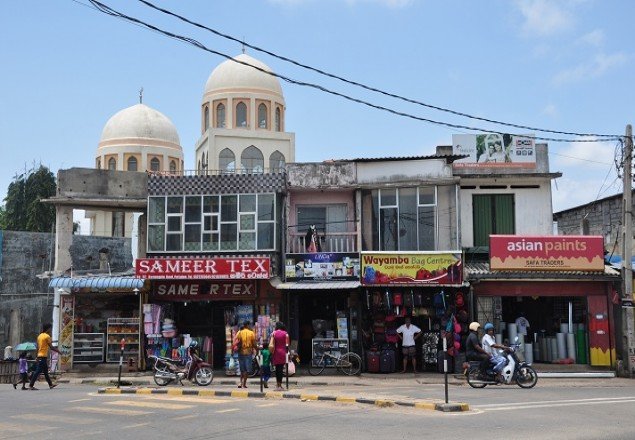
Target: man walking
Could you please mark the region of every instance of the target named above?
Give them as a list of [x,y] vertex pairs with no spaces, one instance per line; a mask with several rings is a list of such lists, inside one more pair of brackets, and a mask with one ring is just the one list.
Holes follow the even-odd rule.
[[51,323],[46,323],[43,327],[42,331],[37,338],[37,359],[36,368],[32,376],[29,387],[30,390],[38,390],[33,386],[42,372],[51,390],[58,385],[52,383],[48,373],[48,365],[47,361],[50,350],[60,354],[59,350],[52,346],[52,341],[50,333],[52,328]]
[[399,337],[402,341],[403,369],[401,373],[406,373],[408,361],[409,357],[412,361],[413,367],[413,372],[417,373],[416,364],[416,351],[415,342],[421,334],[421,329],[411,323],[411,318],[407,316],[405,319],[405,323],[396,330]]
[[256,340],[255,333],[250,328],[251,323],[247,320],[244,324],[242,329],[236,334],[236,342],[239,347],[238,354],[240,373],[240,383],[239,388],[247,388],[247,380],[252,371],[253,356],[256,351]]

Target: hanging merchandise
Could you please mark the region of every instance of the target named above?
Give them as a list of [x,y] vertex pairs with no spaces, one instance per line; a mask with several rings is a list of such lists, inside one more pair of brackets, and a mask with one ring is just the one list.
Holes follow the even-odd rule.
[[402,297],[402,293],[398,292],[395,292],[394,295],[393,302],[394,306],[399,306],[403,305]]
[[386,288],[385,295],[385,304],[384,302],[385,309],[390,310],[391,308],[391,304],[392,304],[390,292]]
[[445,294],[443,290],[441,290],[441,291],[435,294],[433,300],[433,304],[437,316],[440,317],[444,314],[446,309]]

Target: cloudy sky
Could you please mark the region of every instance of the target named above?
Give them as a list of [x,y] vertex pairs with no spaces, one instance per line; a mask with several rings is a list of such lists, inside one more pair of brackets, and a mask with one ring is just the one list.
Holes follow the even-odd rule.
[[[471,1],[393,0],[320,0],[182,1],[155,0],[156,4],[235,37],[302,62],[369,85],[430,104],[496,120],[571,132],[623,134],[626,124],[635,122],[633,75],[635,44],[632,30],[635,2],[625,0],[510,0]],[[103,126],[114,113],[138,102],[138,89],[144,88],[144,103],[167,115],[178,128],[188,169],[194,168],[194,145],[200,133],[199,115],[203,86],[214,67],[225,59],[95,11],[86,0],[5,1],[0,19],[0,152],[0,200],[13,176],[40,162],[52,168],[91,167]],[[287,109],[286,129],[296,133],[296,161],[319,161],[334,158],[432,154],[437,144],[451,144],[452,135],[460,131],[396,116],[307,88],[283,83]],[[553,185],[554,210],[560,210],[622,191],[613,163],[615,143],[549,142],[551,170],[564,173]],[[248,49],[277,73],[330,88],[376,104],[426,118],[490,130],[502,128],[376,95],[314,74]],[[132,0],[101,0],[105,4],[177,34],[195,38],[208,47],[233,56],[241,53],[240,45],[186,25]]]

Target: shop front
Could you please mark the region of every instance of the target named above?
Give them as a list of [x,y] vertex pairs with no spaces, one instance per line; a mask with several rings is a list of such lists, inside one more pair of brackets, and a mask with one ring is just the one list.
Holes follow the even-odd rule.
[[[402,369],[402,357],[397,330],[407,318],[423,332],[415,343],[417,369],[430,371],[443,371],[443,338],[447,341],[449,366],[461,365],[469,315],[467,291],[462,279],[462,260],[460,252],[416,252],[404,253],[382,252],[361,252],[362,294],[361,322],[367,370],[371,372],[391,373]],[[375,359],[379,356],[381,360],[378,367]]]
[[479,321],[490,321],[496,325],[496,338],[502,342],[514,341],[517,336],[522,344],[521,350],[527,362],[566,364],[586,364],[596,367],[612,367],[616,364],[614,307],[613,298],[617,298],[616,291],[619,281],[619,272],[603,263],[603,239],[599,236],[564,236],[544,237],[490,236],[490,263],[476,263],[466,266],[466,276],[471,283],[476,305],[476,315]]
[[236,257],[232,258],[158,258],[137,260],[136,272],[139,277],[151,279],[149,291],[143,298],[142,310],[143,350],[146,362],[149,356],[162,356],[182,361],[187,355],[187,348],[192,341],[197,341],[201,357],[218,369],[224,369],[227,375],[236,375],[237,362],[232,351],[232,342],[242,323],[250,322],[260,344],[266,343],[280,315],[280,296],[270,284],[270,261],[268,257]]

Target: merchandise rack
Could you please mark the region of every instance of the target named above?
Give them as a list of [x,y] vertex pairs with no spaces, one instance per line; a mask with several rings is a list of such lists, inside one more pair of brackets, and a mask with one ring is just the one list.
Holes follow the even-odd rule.
[[104,333],[75,333],[73,339],[73,350],[72,355],[73,363],[102,363],[104,360]]
[[135,358],[135,362],[138,362],[140,350],[140,322],[139,318],[108,318],[107,323],[106,362],[118,362],[121,354],[120,346],[122,337],[125,339],[124,354],[123,352],[124,359]]

